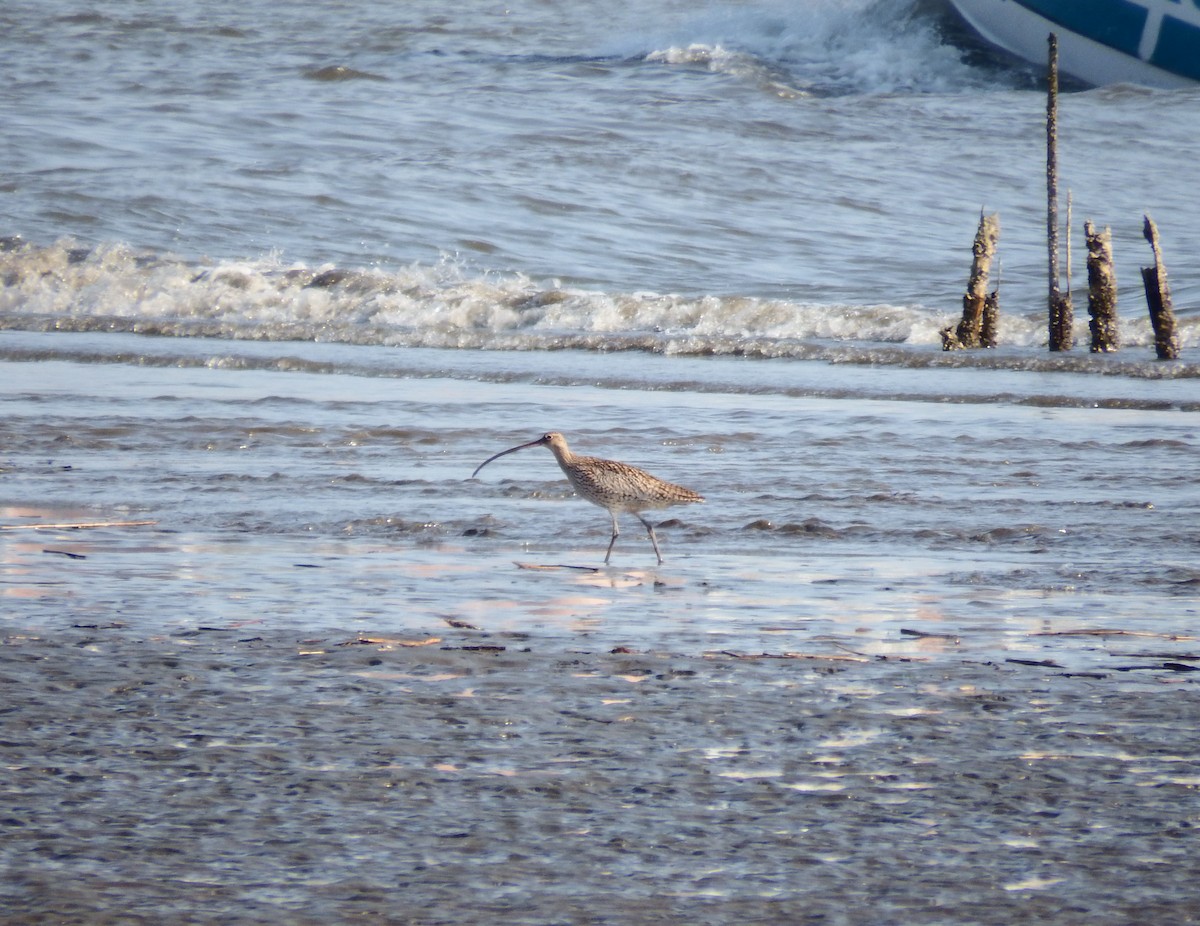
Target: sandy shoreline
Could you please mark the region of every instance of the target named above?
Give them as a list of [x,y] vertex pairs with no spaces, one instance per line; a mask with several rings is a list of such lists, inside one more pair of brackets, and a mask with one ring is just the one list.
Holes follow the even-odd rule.
[[0,653],[6,699],[1,751],[6,772],[0,923],[526,923],[775,922],[834,923],[1196,923],[1200,770],[1192,743],[1200,704],[1192,674],[1164,669],[1093,678],[1050,667],[946,655],[927,660],[748,659],[654,644],[639,652],[610,652],[601,636],[477,632],[467,629],[373,637],[246,628],[153,635],[116,624],[7,635]]
[[[360,377],[60,364],[56,383],[31,394],[14,368],[6,433],[23,454],[5,463],[0,702],[0,924],[634,924],[1183,924],[1198,922],[1200,659],[1193,415],[980,404],[968,417],[943,403],[816,400],[407,380],[386,400]],[[630,420],[692,420],[700,442],[688,480],[710,494],[700,519],[662,527],[663,567],[631,528],[608,569],[559,568],[600,563],[610,535],[603,515],[564,493],[558,472],[472,483],[470,469],[500,446],[495,419],[554,420],[586,407],[598,446],[617,458],[683,462],[683,450],[629,427]]]

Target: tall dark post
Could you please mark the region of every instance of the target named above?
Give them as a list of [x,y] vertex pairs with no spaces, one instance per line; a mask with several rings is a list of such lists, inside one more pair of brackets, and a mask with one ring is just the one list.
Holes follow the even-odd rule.
[[1047,235],[1049,284],[1048,288],[1049,348],[1052,352],[1070,350],[1073,345],[1073,309],[1069,295],[1062,295],[1059,288],[1060,277],[1058,255],[1058,226],[1057,128],[1058,76],[1058,53],[1057,36],[1051,32],[1049,39],[1047,118]]

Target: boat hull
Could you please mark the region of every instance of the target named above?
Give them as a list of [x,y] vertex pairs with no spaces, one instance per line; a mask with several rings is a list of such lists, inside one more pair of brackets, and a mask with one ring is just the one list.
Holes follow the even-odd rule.
[[1157,87],[1186,87],[1200,82],[1200,7],[1197,0],[1092,0],[1086,4],[1066,0],[950,0],[962,18],[986,42],[1037,65],[1047,60],[1047,35],[1052,32],[1058,36],[1060,70],[1064,73],[1091,85],[1131,83]]

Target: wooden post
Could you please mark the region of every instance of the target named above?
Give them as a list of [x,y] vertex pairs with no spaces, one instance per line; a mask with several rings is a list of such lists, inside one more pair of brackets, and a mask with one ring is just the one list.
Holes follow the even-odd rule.
[[1049,350],[1054,351],[1070,350],[1073,346],[1073,309],[1070,296],[1061,294],[1059,287],[1060,279],[1058,255],[1057,112],[1058,90],[1058,53],[1057,36],[1052,32],[1048,37],[1049,48],[1047,114],[1046,128],[1047,136],[1047,218],[1048,280]]
[[[967,290],[963,297],[963,307],[962,318],[956,327],[950,326],[941,331],[944,351],[995,346],[996,317],[998,313],[998,292],[987,293],[988,278],[999,234],[999,219],[997,214],[986,216],[981,213],[979,225],[972,247],[973,255],[972,269]],[[986,329],[992,343],[986,343],[983,334]],[[989,299],[991,304],[989,318]]]
[[985,302],[982,327],[980,334],[980,346],[984,348],[995,348],[998,343],[999,291],[998,284],[997,288],[987,295]]
[[1064,227],[1066,236],[1065,245],[1065,275],[1066,295],[1069,300],[1072,293],[1072,277],[1073,273],[1072,260],[1072,241],[1071,230],[1073,223],[1073,209],[1072,191],[1068,187],[1067,196],[1066,219]]
[[1091,333],[1091,353],[1114,352],[1119,349],[1119,340],[1117,306],[1117,287],[1112,256],[1111,231],[1107,226],[1103,231],[1097,231],[1091,220],[1084,222],[1084,231],[1088,255],[1087,262],[1089,292],[1088,299],[1089,325]]
[[1158,359],[1167,360],[1177,359],[1179,354],[1179,343],[1176,331],[1172,303],[1165,266],[1162,259],[1157,227],[1152,218],[1146,214],[1144,218],[1144,234],[1152,249],[1156,265],[1141,270],[1153,329],[1155,334],[1155,346]]

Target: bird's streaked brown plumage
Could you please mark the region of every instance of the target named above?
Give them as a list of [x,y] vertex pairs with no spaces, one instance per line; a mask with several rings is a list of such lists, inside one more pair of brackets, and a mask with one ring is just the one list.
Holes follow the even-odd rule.
[[484,461],[473,473],[473,478],[485,466],[504,455],[533,446],[548,446],[576,492],[583,498],[608,511],[612,520],[612,534],[604,562],[608,563],[619,532],[617,513],[633,513],[646,528],[659,563],[663,562],[653,527],[640,513],[646,510],[660,509],[678,504],[704,502],[703,496],[682,486],[662,480],[636,467],[616,461],[574,454],[561,433],[550,431],[538,439],[498,453]]

